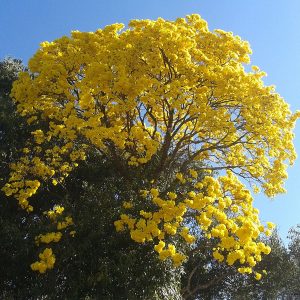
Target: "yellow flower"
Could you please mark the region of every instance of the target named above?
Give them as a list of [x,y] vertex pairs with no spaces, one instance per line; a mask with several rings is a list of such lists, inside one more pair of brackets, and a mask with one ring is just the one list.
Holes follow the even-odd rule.
[[123,206],[125,209],[129,209],[133,207],[133,206],[132,202],[126,201],[124,201],[123,204]]
[[197,178],[198,176],[197,170],[196,172],[194,169],[190,169],[189,171],[190,175],[194,178]]
[[275,224],[271,222],[267,222],[267,226],[269,230],[273,230],[276,226]]
[[165,247],[165,243],[163,241],[159,241],[159,243],[158,244],[154,246],[154,250],[158,252],[158,253],[162,253],[161,252],[164,248]]
[[176,177],[183,185],[186,181],[186,179],[184,179],[184,177],[182,173],[178,173],[177,172]]
[[255,278],[256,280],[260,280],[262,276],[261,274],[256,272],[255,274]]
[[76,231],[72,230],[74,231],[70,231],[70,233],[69,233],[71,237],[74,237],[76,233]]

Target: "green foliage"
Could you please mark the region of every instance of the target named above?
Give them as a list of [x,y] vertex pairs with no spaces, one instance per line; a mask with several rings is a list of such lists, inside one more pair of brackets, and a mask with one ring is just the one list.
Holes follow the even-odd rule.
[[288,289],[291,295],[296,295],[296,297],[300,298],[300,245],[300,224],[299,224],[295,227],[290,229],[289,234],[289,241],[290,239],[289,248],[290,259],[292,262],[294,267],[293,270],[292,276],[290,276],[289,284],[289,288]]
[[12,85],[13,81],[17,79],[18,77],[18,73],[25,70],[25,69],[21,61],[22,60],[15,59],[8,57],[0,62],[0,86],[1,96],[6,95],[4,96],[8,96],[10,92]]
[[9,96],[13,81],[17,79],[18,72],[25,69],[20,60],[9,58],[0,61],[0,146],[0,185],[3,186],[3,177],[7,176],[9,169],[8,164],[16,159],[18,155],[17,151],[24,143],[30,132],[26,123],[22,117],[16,112],[16,107],[15,105]]
[[[31,241],[38,232],[39,226],[35,219],[34,215],[29,216],[28,214],[18,208],[15,202],[5,196],[0,192],[0,261],[1,268],[0,277],[0,298],[7,299],[22,299],[24,295],[28,294],[31,287],[26,284],[31,279],[32,273],[28,265],[33,258],[34,250],[34,245]],[[7,180],[9,173],[9,164],[14,161],[19,157],[18,148],[25,144],[26,138],[30,134],[30,130],[23,118],[16,113],[16,108],[13,102],[9,96],[13,81],[17,78],[18,72],[25,69],[20,60],[8,58],[0,62],[0,186]]]

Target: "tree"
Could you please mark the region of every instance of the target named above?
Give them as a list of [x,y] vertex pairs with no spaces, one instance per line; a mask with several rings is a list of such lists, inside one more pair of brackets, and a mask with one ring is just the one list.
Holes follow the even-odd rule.
[[[31,239],[25,237],[30,235],[29,231],[33,229],[28,222],[31,218],[27,213],[17,208],[16,202],[9,199],[0,193],[0,263],[1,267],[0,282],[0,298],[9,299],[11,291],[15,289],[19,291],[23,290],[22,281],[30,275],[30,271],[26,264],[30,264],[32,258],[28,255],[29,249],[34,250],[34,246]],[[9,164],[19,159],[20,155],[17,150],[19,149],[20,145],[25,144],[26,136],[30,136],[30,129],[26,129],[26,121],[17,114],[15,105],[9,96],[13,81],[17,79],[18,72],[25,70],[20,60],[9,58],[0,61],[0,183],[2,187],[9,177]]]
[[290,229],[289,234],[289,239],[290,241],[289,246],[289,250],[290,258],[294,266],[292,276],[289,277],[289,279],[288,283],[289,283],[288,287],[283,294],[283,296],[296,297],[294,298],[300,297],[300,288],[299,284],[300,276],[300,224],[299,224],[295,227]]
[[[13,81],[17,79],[18,73],[24,70],[24,66],[22,64],[20,60],[8,58],[0,62],[0,115],[1,121],[0,134],[1,150],[0,154],[1,160],[1,175],[5,174],[9,169],[5,164],[17,158],[12,158],[14,152],[15,155],[19,147],[19,143],[23,141],[20,132],[23,132],[24,136],[24,121],[16,112],[15,105],[9,96],[11,89]],[[13,134],[17,134],[20,139],[14,140],[10,138]]]
[[[293,163],[296,155],[292,142],[294,124],[300,113],[292,114],[287,105],[271,86],[265,86],[261,78],[265,75],[254,65],[249,73],[244,68],[251,52],[249,45],[233,34],[221,30],[209,31],[206,22],[196,14],[174,21],[132,20],[124,31],[122,24],[115,24],[93,33],[72,32],[71,37],[63,37],[51,43],[45,42],[30,61],[28,71],[22,72],[13,86],[12,93],[18,111],[34,129],[22,150],[21,158],[11,165],[10,177],[2,189],[8,197],[13,196],[28,213],[33,214],[42,223],[50,220],[46,231],[36,237],[36,244],[42,248],[39,258],[30,268],[50,277],[67,259],[66,253],[77,243],[82,242],[96,220],[90,215],[93,211],[100,225],[98,234],[101,252],[105,250],[105,241],[113,241],[109,249],[119,248],[115,253],[132,255],[136,278],[152,278],[154,284],[165,278],[168,284],[145,291],[141,280],[141,291],[134,290],[131,281],[120,283],[126,271],[116,272],[112,285],[128,291],[125,297],[167,298],[181,296],[178,278],[183,270],[182,264],[205,247],[215,264],[223,262],[243,274],[251,273],[263,256],[270,253],[270,248],[258,237],[271,234],[273,223],[261,224],[250,191],[246,188],[245,181],[256,191],[259,185],[269,197],[284,191],[283,183],[286,176],[286,162]],[[104,292],[103,297],[112,297],[109,291],[93,278],[95,294]],[[113,278],[106,267],[100,264],[103,271],[92,270],[102,278]],[[139,271],[137,257],[148,257],[149,261],[142,264],[145,268]],[[64,243],[65,247],[60,251],[57,243]],[[256,279],[261,279],[262,273],[255,273]],[[121,261],[116,270],[126,265]],[[109,255],[111,263],[118,261]]]

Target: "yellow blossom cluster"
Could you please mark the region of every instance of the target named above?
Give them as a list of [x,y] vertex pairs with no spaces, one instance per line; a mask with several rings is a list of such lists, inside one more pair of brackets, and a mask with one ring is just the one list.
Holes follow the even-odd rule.
[[186,256],[181,253],[177,252],[175,246],[171,244],[168,244],[168,246],[165,250],[165,241],[164,243],[161,239],[157,245],[155,245],[154,250],[159,253],[159,257],[161,260],[165,260],[169,257],[172,259],[174,268],[175,267],[180,266],[182,263],[186,258]]
[[[20,206],[25,209],[29,212],[33,211],[33,206],[29,205],[28,198],[35,194],[41,183],[37,180],[23,180],[23,177],[18,175],[19,171],[16,172],[14,172],[9,180],[9,182],[1,189],[5,192],[6,196],[10,196],[13,195],[17,199]],[[13,169],[17,169],[20,165],[19,163],[15,164],[14,164],[10,167]]]
[[63,218],[62,217],[63,212],[65,209],[64,207],[59,205],[55,205],[54,208],[48,211],[45,211],[44,213],[56,226],[57,230],[62,230],[72,225],[74,225],[73,219],[71,216],[67,216]]
[[68,216],[66,217],[65,217],[64,221],[60,222],[57,223],[57,230],[61,230],[67,228],[69,226],[74,224],[73,221],[72,217]]
[[44,212],[45,215],[47,215],[47,217],[53,221],[55,221],[56,220],[58,216],[62,214],[64,210],[64,207],[63,207],[59,205],[55,205],[53,209],[48,211]]
[[45,273],[47,269],[52,269],[54,265],[55,261],[55,256],[53,253],[51,248],[46,248],[43,252],[39,254],[40,261],[34,262],[35,263],[31,264],[31,268],[33,271],[37,271],[41,273]]
[[[52,209],[43,213],[55,224],[58,231],[56,232],[51,232],[44,234],[40,234],[35,237],[35,242],[38,247],[42,243],[48,244],[52,242],[56,243],[60,241],[63,235],[61,231],[74,224],[72,217],[68,216],[64,217],[61,222],[58,219],[62,214],[65,208],[59,205],[55,205]],[[54,253],[50,258],[51,264],[47,267],[47,263],[42,261],[40,262],[36,262],[31,265],[32,270],[38,271],[43,274],[47,268],[53,268],[55,262],[55,258]],[[70,236],[73,237],[75,236],[76,232],[75,230],[71,230],[69,233]],[[40,258],[45,257],[43,253],[39,253]],[[47,249],[47,256],[49,252]],[[52,254],[52,248],[51,251]]]
[[[14,196],[18,201],[21,207],[25,209],[29,212],[33,211],[33,207],[29,203],[28,199],[35,194],[43,181],[51,180],[53,185],[57,185],[58,182],[62,182],[74,168],[78,165],[75,161],[85,159],[84,150],[84,144],[82,150],[73,150],[73,143],[69,142],[62,147],[58,147],[56,146],[51,149],[44,149],[39,146],[33,146],[30,153],[28,148],[23,149],[24,156],[17,162],[10,165],[11,172],[9,180],[2,189],[7,196]],[[29,180],[26,178],[34,176],[35,180]],[[64,161],[63,157],[67,157],[69,161]]]
[[129,201],[125,201],[123,202],[123,206],[125,209],[129,209],[133,207],[133,203]]
[[[156,209],[147,212],[143,210],[139,213],[139,217],[134,216],[134,212],[123,214],[119,220],[115,221],[116,230],[120,231],[129,230],[132,239],[139,243],[158,241],[154,248],[160,259],[164,260],[170,257],[173,261],[174,265],[179,266],[185,258],[184,253],[176,252],[175,245],[169,243],[167,248],[164,241],[176,236],[181,236],[187,244],[193,244],[197,237],[189,233],[191,229],[183,224],[188,214],[190,223],[192,217],[198,228],[208,239],[214,242],[213,257],[220,262],[224,262],[229,265],[237,265],[239,273],[251,273],[256,264],[261,261],[262,256],[270,253],[271,248],[258,240],[260,234],[269,235],[274,228],[274,224],[268,221],[265,227],[260,222],[257,209],[253,208],[253,199],[250,193],[231,171],[227,171],[226,175],[215,178],[211,176],[205,176],[199,181],[196,171],[192,170],[189,176],[176,175],[175,179],[184,185],[186,181],[193,180],[194,189],[184,193],[167,192],[164,199],[158,189],[142,190],[140,194],[148,201],[155,205]],[[261,277],[256,274],[256,278]]]
[[[15,100],[20,114],[28,118],[28,123],[37,124],[41,117],[49,126],[32,132],[34,148],[30,144],[24,151],[24,158],[12,167],[11,180],[3,189],[7,195],[14,195],[23,207],[32,210],[27,199],[36,192],[38,184],[31,188],[26,188],[28,175],[34,175],[38,182],[51,179],[54,185],[63,180],[85,156],[86,149],[92,146],[107,155],[116,155],[132,166],[144,165],[152,159],[155,154],[160,153],[162,164],[169,163],[186,149],[192,149],[191,158],[203,162],[207,166],[228,167],[261,183],[264,190],[270,196],[284,191],[282,185],[286,175],[286,161],[294,162],[295,155],[292,130],[299,113],[293,115],[284,101],[274,90],[273,86],[265,86],[262,77],[266,74],[254,66],[252,72],[245,72],[244,64],[249,63],[250,45],[231,33],[220,30],[209,31],[207,24],[199,15],[191,15],[174,21],[158,20],[134,20],[129,23],[129,29],[123,30],[123,24],[111,25],[92,33],[73,31],[70,37],[63,37],[52,42],[45,42],[29,62],[30,72],[22,72],[12,88],[12,96]],[[80,139],[81,143],[74,143]]]
[[38,246],[40,243],[44,243],[48,244],[52,242],[59,242],[62,236],[62,233],[60,232],[52,232],[45,234],[41,234],[35,238],[35,241]]

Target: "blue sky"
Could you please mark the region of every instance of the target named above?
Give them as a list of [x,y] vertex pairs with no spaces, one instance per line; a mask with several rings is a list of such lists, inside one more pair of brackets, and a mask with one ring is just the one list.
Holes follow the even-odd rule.
[[[47,40],[49,41],[69,34],[71,30],[92,31],[112,23],[127,23],[131,19],[155,19],[159,17],[172,20],[193,13],[197,13],[207,20],[210,29],[220,28],[224,30],[231,31],[249,41],[253,51],[252,62],[268,73],[265,83],[276,85],[278,91],[290,105],[292,110],[300,109],[300,17],[300,0],[242,0],[153,0],[149,1],[125,0],[79,0],[46,0],[42,1],[34,0],[19,1],[1,0],[0,7],[0,59],[9,55],[21,59],[26,63],[38,48],[40,42]],[[262,221],[274,221],[278,226],[281,235],[284,239],[290,227],[300,223],[300,200],[298,189],[300,185],[300,156],[293,168],[289,168],[289,178],[286,183],[287,193],[270,200],[262,195],[256,196],[255,205],[260,209]],[[300,155],[300,121],[295,129],[296,137],[295,142],[296,150]]]

